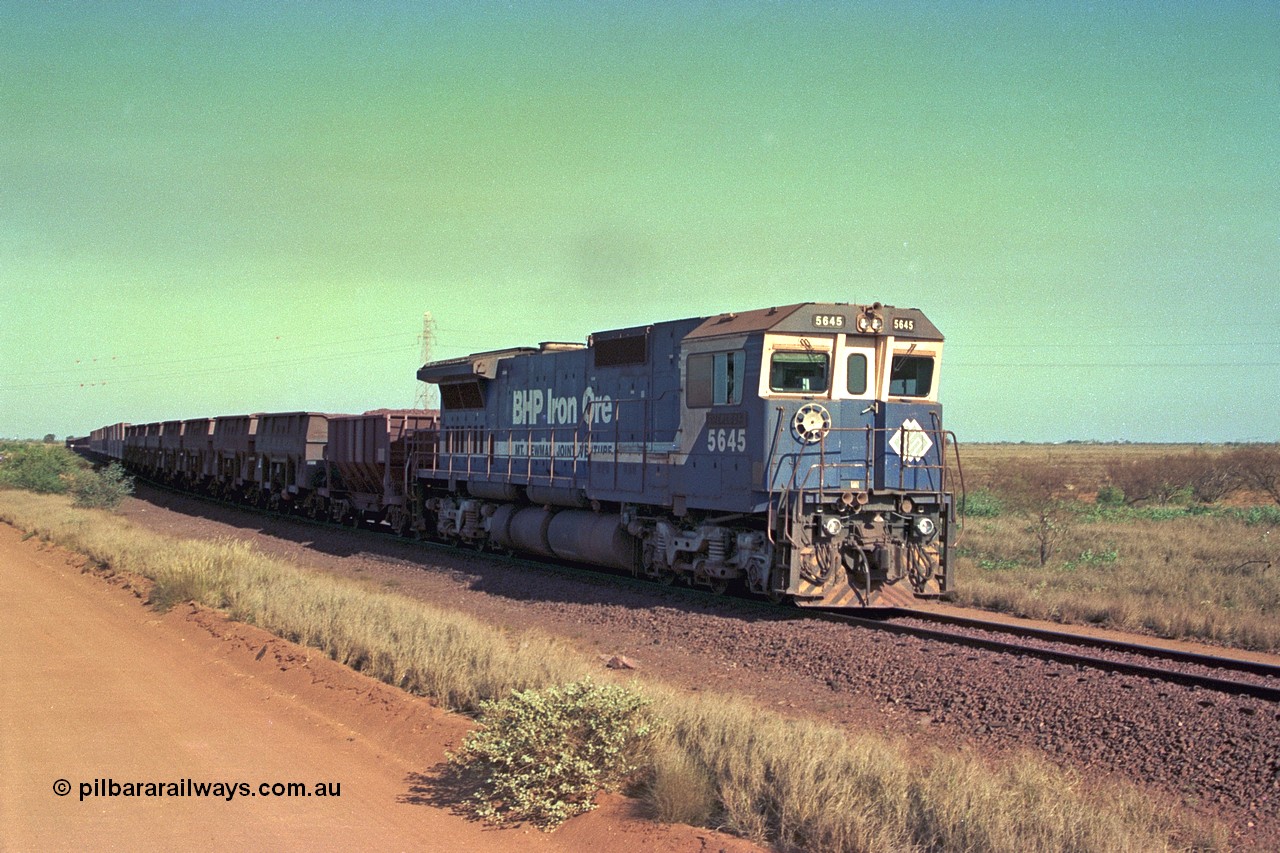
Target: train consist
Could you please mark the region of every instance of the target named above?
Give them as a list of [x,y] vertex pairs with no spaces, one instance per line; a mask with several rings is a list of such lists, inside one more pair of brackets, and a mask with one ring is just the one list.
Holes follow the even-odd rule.
[[398,533],[607,566],[666,582],[678,580],[720,591],[735,583],[756,594],[805,606],[844,607],[899,605],[952,589],[954,506],[947,471],[947,443],[937,391],[944,338],[921,311],[888,306],[808,303],[594,333],[586,343],[546,343],[427,363],[417,378],[440,385],[441,411],[381,410],[353,416],[299,411],[102,427],[78,444],[98,458],[119,460],[133,472],[180,488],[334,521],[387,525]]

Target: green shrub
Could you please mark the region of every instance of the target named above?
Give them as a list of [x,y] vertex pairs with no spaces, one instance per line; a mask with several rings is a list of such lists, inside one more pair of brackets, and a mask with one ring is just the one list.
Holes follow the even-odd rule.
[[981,558],[976,561],[979,568],[986,571],[1009,571],[1019,569],[1023,567],[1021,561],[1015,558]]
[[1004,510],[1004,505],[1000,498],[989,490],[980,488],[966,494],[959,503],[959,512],[962,516],[971,517],[998,517]]
[[72,474],[83,469],[84,462],[62,446],[26,442],[6,444],[3,448],[3,460],[0,464],[0,485],[41,493],[63,494],[67,492]]
[[547,830],[575,815],[592,809],[594,796],[600,790],[616,790],[633,778],[648,760],[655,729],[646,698],[617,685],[598,685],[587,679],[562,686],[516,692],[502,700],[481,703],[481,727],[466,737],[458,754],[449,756],[451,765],[473,776],[478,789],[468,797],[467,806],[472,813],[491,822],[528,821]]
[[1072,570],[1082,566],[1096,567],[1115,564],[1119,559],[1119,552],[1114,546],[1101,550],[1097,550],[1090,548],[1083,550],[1076,559],[1064,561],[1063,569]]
[[1280,524],[1280,506],[1273,507],[1269,506],[1262,506],[1239,510],[1232,510],[1233,517],[1243,520],[1245,524],[1252,526],[1261,525],[1275,525]]
[[74,506],[89,508],[115,509],[124,498],[132,494],[134,489],[133,479],[127,475],[121,464],[113,462],[101,471],[82,470],[75,473],[71,478],[70,491],[74,499]]
[[1125,496],[1123,491],[1119,488],[1110,484],[1102,486],[1097,492],[1096,503],[1101,506],[1121,506],[1125,504]]

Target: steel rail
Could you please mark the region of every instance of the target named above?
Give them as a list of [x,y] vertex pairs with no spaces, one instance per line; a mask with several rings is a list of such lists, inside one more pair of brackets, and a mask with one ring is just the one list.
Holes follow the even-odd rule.
[[[1031,656],[1053,661],[1196,687],[1223,693],[1247,696],[1280,703],[1280,666],[1090,637],[1082,635],[943,614],[934,614],[903,608],[885,608],[874,615],[856,615],[834,610],[809,610],[809,616],[930,640],[962,645],[1006,654]],[[1228,669],[1277,680],[1275,686],[1239,681],[1201,674],[1180,672],[1128,661],[1119,661],[1077,653],[949,632],[920,626],[895,623],[894,618],[912,618],[1057,643],[1092,647],[1108,651],[1195,665],[1221,670]],[[257,514],[318,526],[345,527],[335,522],[269,510],[177,488],[139,475],[137,479],[156,489]],[[532,559],[490,551],[476,551],[473,555],[483,555],[525,565],[556,569],[576,569],[576,565],[566,561]],[[455,550],[456,546],[427,539],[406,539],[393,536],[388,537],[432,549]],[[391,530],[381,531],[367,529],[362,532],[393,534]],[[625,576],[607,573],[617,579]]]
[[[1250,667],[1248,673],[1277,679],[1275,686],[1233,680],[1210,675],[1182,672],[1134,662],[1113,660],[1070,651],[1025,645],[984,637],[978,637],[918,626],[893,623],[892,619],[876,618],[823,611],[827,618],[872,629],[968,646],[1006,654],[1031,656],[1063,663],[1180,684],[1224,693],[1249,696],[1273,702],[1280,702],[1280,668],[1205,655],[1185,653],[1185,657],[1169,657],[1173,661],[1217,668],[1232,668],[1224,664],[1244,663]],[[1149,657],[1184,654],[1151,647],[1103,640],[1094,647],[1143,656],[1148,648],[1155,652]],[[958,617],[956,623],[969,622],[964,626],[1018,634],[1025,630],[1018,626],[1006,626]],[[1036,631],[1035,639],[1048,640],[1059,632],[1025,629],[1029,638]],[[1064,634],[1064,642],[1087,646],[1092,638],[1080,639],[1079,635]],[[919,616],[916,612],[908,610],[889,611],[899,616]]]
[[1102,649],[1115,652],[1196,665],[1219,670],[1231,670],[1280,680],[1280,666],[1266,663],[1225,656],[1220,656],[1074,633],[955,615],[917,611],[907,608],[896,608],[886,612],[889,618],[912,618],[1046,641]]

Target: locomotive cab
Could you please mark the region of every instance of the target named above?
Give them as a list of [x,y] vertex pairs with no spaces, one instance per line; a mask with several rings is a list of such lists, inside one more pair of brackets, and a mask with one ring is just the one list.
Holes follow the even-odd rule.
[[[950,587],[951,500],[945,482],[945,439],[937,393],[943,338],[918,310],[892,307],[808,304],[716,318],[685,339],[686,349],[724,350],[729,344],[742,347],[712,356],[715,399],[706,417],[706,453],[750,447],[753,474],[750,492],[768,538],[772,570],[767,580],[756,578],[757,591],[815,606],[908,604],[915,596],[944,594]],[[752,392],[741,416],[733,411],[737,374],[749,374]],[[686,376],[692,414],[700,368],[693,354],[687,356]],[[721,423],[739,424],[721,441]]]

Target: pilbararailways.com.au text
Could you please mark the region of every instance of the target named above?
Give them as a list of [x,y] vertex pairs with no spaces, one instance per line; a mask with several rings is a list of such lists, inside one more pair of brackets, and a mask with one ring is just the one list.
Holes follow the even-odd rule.
[[[110,778],[78,782],[79,800],[96,797],[199,797],[220,798],[229,802],[238,797],[341,797],[341,782],[327,781],[311,783],[299,782],[263,782],[255,785],[245,781],[199,781],[188,778],[175,781],[132,781],[119,782]],[[61,788],[69,789],[69,785],[55,784],[55,793]]]

